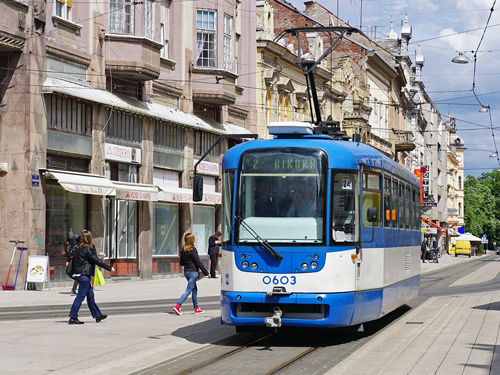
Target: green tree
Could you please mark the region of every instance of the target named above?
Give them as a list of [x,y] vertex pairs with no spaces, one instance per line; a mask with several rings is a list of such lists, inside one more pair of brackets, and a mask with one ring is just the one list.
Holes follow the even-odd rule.
[[500,174],[497,170],[491,173],[483,173],[481,177],[477,179],[469,174],[464,184],[464,212],[465,230],[477,236],[481,236],[485,232],[490,242],[500,239],[500,200],[499,196],[500,192]]

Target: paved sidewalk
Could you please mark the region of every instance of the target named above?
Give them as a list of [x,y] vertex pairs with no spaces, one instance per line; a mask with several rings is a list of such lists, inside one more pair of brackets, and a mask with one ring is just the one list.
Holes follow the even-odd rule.
[[[332,375],[351,374],[374,375],[433,374],[452,375],[456,374],[487,375],[500,374],[500,357],[495,347],[500,344],[500,292],[489,292],[463,295],[436,297],[431,298],[382,331],[372,340],[332,369],[327,374]],[[461,285],[465,282],[480,280],[484,282],[493,279],[500,271],[500,260],[488,256],[487,259],[495,259],[474,272],[458,280],[454,285]],[[427,263],[422,264],[422,274],[454,264],[468,262],[479,258],[443,255],[439,264]]]

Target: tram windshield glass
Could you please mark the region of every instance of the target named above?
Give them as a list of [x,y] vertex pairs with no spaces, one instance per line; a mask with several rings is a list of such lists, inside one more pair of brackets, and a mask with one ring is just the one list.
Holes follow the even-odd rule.
[[[262,238],[272,243],[324,243],[324,216],[325,210],[324,193],[327,167],[325,154],[319,150],[303,148],[274,148],[276,149],[254,150],[248,151],[242,156],[237,213],[251,229]],[[239,242],[257,242],[250,232],[241,226],[237,232]]]

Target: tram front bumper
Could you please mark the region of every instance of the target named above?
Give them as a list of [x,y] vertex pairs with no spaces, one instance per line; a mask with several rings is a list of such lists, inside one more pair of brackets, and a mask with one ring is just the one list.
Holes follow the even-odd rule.
[[266,326],[266,318],[272,317],[277,307],[282,313],[280,320],[282,326],[292,326],[313,327],[317,326],[328,327],[340,327],[350,325],[354,310],[354,292],[328,294],[310,293],[293,293],[289,295],[274,295],[270,297],[262,292],[246,292],[242,293],[221,291],[221,318],[223,324],[241,326],[253,325],[260,326]]

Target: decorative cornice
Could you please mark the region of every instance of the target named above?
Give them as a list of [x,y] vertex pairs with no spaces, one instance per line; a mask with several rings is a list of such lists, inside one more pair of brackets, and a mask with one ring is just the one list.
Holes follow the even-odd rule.
[[193,90],[193,99],[201,102],[210,103],[218,103],[224,105],[233,105],[236,101],[236,96],[228,93],[214,93],[200,92],[196,92],[196,90]]
[[192,66],[191,71],[192,73],[197,74],[221,75],[229,78],[236,79],[240,76],[224,69],[212,68],[207,68],[195,66]]
[[147,38],[138,36],[119,34],[110,34],[108,33],[104,35],[104,40],[107,41],[117,41],[138,44],[136,43],[146,44],[156,48],[159,50],[163,48],[163,44]]
[[176,67],[177,62],[168,58],[165,58],[160,56],[160,63],[163,65],[165,65],[171,68],[171,70],[175,70],[175,65]]
[[229,106],[227,111],[241,116],[246,117],[248,116],[249,112],[247,109],[244,109],[239,107],[233,106]]
[[121,73],[134,74],[138,74],[142,76],[150,77],[150,79],[156,79],[160,76],[160,72],[152,69],[140,66],[117,65],[106,64],[105,71],[111,71],[115,73],[117,72]]
[[177,97],[181,96],[183,92],[183,89],[179,87],[174,85],[156,81],[153,81],[153,89],[157,90],[165,94],[170,95]]
[[29,5],[25,3],[19,1],[13,0],[6,0],[4,3],[4,4],[9,5],[13,6],[12,7],[24,12],[27,13],[29,9]]
[[49,44],[51,42],[48,42],[46,48],[47,54],[67,61],[76,63],[88,67],[91,62],[90,56],[82,56],[82,53],[75,51],[75,53],[79,53],[79,55],[74,54],[66,50],[62,50],[54,46]]
[[60,25],[72,30],[75,32],[75,35],[80,36],[80,31],[83,27],[83,26],[67,20],[55,15],[52,18],[53,26],[58,29],[59,25]]

